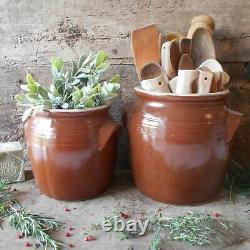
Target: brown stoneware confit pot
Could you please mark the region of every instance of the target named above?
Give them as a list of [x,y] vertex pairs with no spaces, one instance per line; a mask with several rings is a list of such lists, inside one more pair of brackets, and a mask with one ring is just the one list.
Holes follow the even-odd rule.
[[81,110],[52,110],[49,112],[38,112],[35,116],[28,119],[25,124],[25,135],[29,154],[35,179],[40,191],[50,197],[61,200],[79,200],[91,198],[103,192],[111,184],[113,166],[115,162],[117,133],[119,128],[109,117],[108,113],[109,105],[105,105],[96,108]]
[[146,92],[139,87],[135,87],[136,100],[127,108],[127,122],[129,137],[133,177],[136,185],[141,192],[155,200],[168,203],[179,204],[192,204],[204,202],[214,197],[218,192],[224,179],[229,151],[229,144],[233,137],[239,125],[242,115],[241,113],[231,110],[226,107],[226,101],[229,91],[227,90],[220,92],[203,95],[194,94],[190,95],[179,96],[167,93],[154,93]]

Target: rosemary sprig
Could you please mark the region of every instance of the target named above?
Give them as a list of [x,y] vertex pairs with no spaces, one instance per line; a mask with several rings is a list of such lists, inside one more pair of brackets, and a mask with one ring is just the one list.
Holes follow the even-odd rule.
[[174,241],[182,241],[190,245],[196,246],[211,245],[219,243],[219,244],[223,244],[226,240],[225,235],[232,233],[231,228],[232,230],[231,224],[221,219],[213,218],[209,213],[204,212],[192,211],[194,212],[189,212],[182,216],[179,216],[168,219],[162,219],[160,216],[157,224],[160,229],[167,228],[170,230],[168,238]]
[[12,209],[13,213],[10,215],[9,220],[10,225],[20,232],[21,235],[24,235],[24,237],[32,237],[36,238],[38,243],[43,246],[46,250],[48,246],[54,249],[60,249],[60,247],[64,245],[63,243],[59,241],[52,238],[49,234],[52,230],[58,229],[62,224],[54,219],[55,218],[46,217],[34,214],[28,213],[25,209],[21,208],[16,210],[13,206]]
[[1,218],[9,216],[9,224],[17,230],[18,230],[21,236],[26,237],[32,237],[36,239],[36,245],[39,245],[46,249],[49,247],[54,248],[52,249],[57,250],[64,246],[63,242],[54,239],[50,234],[53,231],[59,228],[63,224],[57,221],[53,218],[34,214],[27,212],[14,198],[12,194],[11,189],[6,183],[0,181],[0,216]]
[[13,198],[10,189],[5,182],[1,182],[0,180],[0,217],[2,218],[8,216],[11,212],[10,205],[13,200]]

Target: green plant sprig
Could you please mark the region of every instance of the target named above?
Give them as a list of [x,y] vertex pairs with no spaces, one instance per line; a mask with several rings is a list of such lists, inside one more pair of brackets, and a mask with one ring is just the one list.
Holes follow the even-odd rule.
[[104,51],[100,51],[95,55],[89,54],[86,58],[84,55],[79,58],[77,62],[73,61],[71,67],[64,73],[64,65],[62,60],[57,57],[53,57],[51,61],[51,72],[53,77],[53,81],[49,88],[42,87],[39,83],[34,80],[31,74],[26,74],[26,80],[27,84],[21,85],[21,89],[25,91],[26,93],[16,95],[16,100],[23,105],[29,106],[31,107],[24,112],[23,120],[27,119],[34,111],[57,109],[80,109],[97,107],[103,105],[111,99],[116,96],[120,86],[119,82],[121,77],[118,75],[113,76],[110,81],[101,81],[100,78],[103,73],[108,69],[109,65],[106,61],[108,59],[108,55]]
[[31,237],[35,238],[37,243],[42,246],[46,249],[50,247],[54,249],[60,249],[61,246],[66,246],[60,241],[56,240],[50,236],[50,232],[55,230],[59,228],[62,224],[54,219],[55,218],[41,216],[39,215],[29,213],[24,209],[22,208],[16,209],[12,206],[12,211],[13,211],[9,218],[9,222],[11,226],[15,228],[22,235],[25,237]]
[[16,229],[20,233],[21,237],[30,237],[35,238],[37,243],[45,249],[50,247],[56,250],[60,249],[64,244],[63,242],[56,240],[50,235],[52,231],[54,231],[60,227],[62,223],[57,221],[53,218],[34,214],[28,212],[17,202],[13,196],[13,192],[11,191],[11,187],[4,182],[0,181],[0,218],[8,217],[9,223],[12,227]]

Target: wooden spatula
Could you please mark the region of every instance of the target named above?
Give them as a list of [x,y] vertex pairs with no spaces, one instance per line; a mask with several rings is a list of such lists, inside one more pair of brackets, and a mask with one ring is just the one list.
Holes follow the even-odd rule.
[[159,32],[156,25],[155,24],[151,24],[151,25],[146,26],[136,29],[131,32],[132,44],[132,46],[134,58],[136,68],[139,79],[140,79],[140,74],[141,70],[146,64],[151,63],[157,63],[157,65],[160,61],[160,57],[159,36]]

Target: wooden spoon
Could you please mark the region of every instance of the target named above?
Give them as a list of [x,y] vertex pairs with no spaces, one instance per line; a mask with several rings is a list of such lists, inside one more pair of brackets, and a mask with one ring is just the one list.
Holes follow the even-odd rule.
[[170,92],[170,90],[168,86],[168,78],[164,69],[160,65],[153,63],[149,63],[142,68],[140,75],[141,82],[141,86],[144,90],[158,92]]
[[195,69],[193,61],[190,55],[189,54],[186,54],[182,55],[180,60],[179,63],[179,70],[191,70]]
[[151,24],[151,25],[146,26],[136,29],[131,32],[132,46],[135,64],[137,72],[139,78],[140,80],[140,73],[142,68],[147,64],[152,62],[155,63],[159,63],[160,61],[160,57],[159,36],[159,32],[156,25],[155,24]]
[[170,79],[176,76],[177,74],[178,66],[181,54],[180,56],[180,54],[178,42],[175,40],[171,40],[173,41],[166,42],[162,45],[161,54],[161,59],[162,65],[167,74],[168,78]]
[[183,55],[184,54],[190,54],[191,50],[191,48],[192,40],[187,38],[182,38],[179,42],[180,53]]
[[191,22],[191,26],[188,32],[187,36],[188,38],[192,38],[194,33],[196,30],[197,29],[201,27],[207,29],[211,36],[213,35],[215,27],[215,22],[213,18],[209,16],[204,15],[201,15],[194,17]]
[[185,37],[184,35],[179,32],[170,32],[172,33],[168,33],[166,36],[167,41],[177,40],[178,41]]
[[179,62],[179,70],[191,70],[195,68],[194,65],[193,61],[190,55],[191,49],[192,40],[187,38],[182,38],[179,43],[180,51],[182,55]]
[[192,58],[194,62],[194,64],[196,68],[200,66],[202,62],[203,62],[209,59],[216,59],[216,57],[214,45],[211,37],[207,29],[205,29],[200,27],[195,30],[195,31],[192,38],[191,55]]

